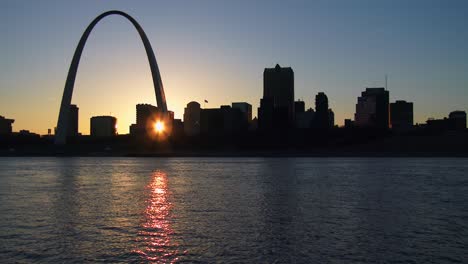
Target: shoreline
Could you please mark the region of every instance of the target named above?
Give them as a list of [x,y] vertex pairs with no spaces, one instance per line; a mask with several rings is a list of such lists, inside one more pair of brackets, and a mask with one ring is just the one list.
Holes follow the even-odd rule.
[[243,151],[188,151],[166,152],[78,152],[41,152],[31,152],[26,151],[22,152],[0,152],[0,157],[118,157],[141,158],[155,157],[168,158],[245,158],[299,158],[303,157],[332,158],[354,158],[408,158],[430,158],[434,157],[447,158],[468,158],[468,152],[369,152],[365,151],[359,152],[329,151],[251,151],[247,152]]

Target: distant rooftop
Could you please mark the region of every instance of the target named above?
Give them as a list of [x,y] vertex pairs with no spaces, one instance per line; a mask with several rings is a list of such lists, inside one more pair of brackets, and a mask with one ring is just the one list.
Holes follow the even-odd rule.
[[289,71],[293,71],[291,67],[282,67],[278,64],[275,64],[277,65],[273,68],[265,68],[265,72],[271,72],[275,71],[273,72]]

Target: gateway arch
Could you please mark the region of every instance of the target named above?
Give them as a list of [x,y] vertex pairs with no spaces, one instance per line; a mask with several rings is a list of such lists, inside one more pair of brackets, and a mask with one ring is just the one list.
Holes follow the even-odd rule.
[[64,89],[57,125],[57,129],[55,137],[55,144],[65,144],[69,127],[69,114],[73,91],[80,58],[86,42],[91,32],[97,23],[102,19],[110,15],[119,15],[124,17],[130,21],[138,32],[144,45],[147,55],[152,76],[153,83],[155,91],[157,105],[164,113],[167,112],[167,106],[162,82],[159,70],[153,50],[149,41],[144,31],[137,21],[129,15],[121,11],[114,10],[106,12],[100,15],[93,20],[86,29],[81,38],[75,51],[69,70]]

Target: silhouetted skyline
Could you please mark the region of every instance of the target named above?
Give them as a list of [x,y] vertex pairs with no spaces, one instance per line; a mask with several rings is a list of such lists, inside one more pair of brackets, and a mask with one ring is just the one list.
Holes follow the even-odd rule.
[[[91,20],[104,11],[118,8],[136,18],[145,30],[158,58],[168,101],[168,107],[181,119],[185,105],[192,100],[202,102],[205,98],[210,102],[206,107],[216,107],[238,101],[251,103],[255,117],[262,91],[262,69],[277,64],[293,67],[295,74],[295,99],[303,99],[308,107],[313,105],[315,95],[322,90],[328,95],[330,107],[334,110],[336,123],[342,125],[344,118],[353,118],[356,96],[366,87],[383,86],[385,73],[389,75],[390,102],[401,99],[415,103],[414,123],[424,123],[429,117],[442,118],[455,109],[466,110],[468,78],[468,53],[467,48],[468,34],[466,30],[468,3],[461,1],[399,1],[375,2],[371,1],[299,2],[288,4],[277,2],[252,2],[220,3],[211,0],[193,3],[164,3],[146,3],[139,5],[117,2],[42,2],[12,2],[2,3],[1,13],[3,42],[0,51],[2,57],[0,75],[0,114],[15,119],[14,131],[26,129],[42,134],[56,126],[56,119],[67,71],[80,36]],[[84,52],[77,78],[76,93],[72,102],[80,107],[80,133],[89,133],[89,117],[110,114],[119,118],[119,134],[127,133],[129,125],[134,121],[134,106],[138,103],[153,103],[153,87],[145,53],[131,24],[120,18],[110,18],[98,25],[91,35]]]

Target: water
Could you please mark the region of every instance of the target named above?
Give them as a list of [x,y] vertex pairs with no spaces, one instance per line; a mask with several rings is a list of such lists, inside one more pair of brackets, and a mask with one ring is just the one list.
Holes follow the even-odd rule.
[[468,159],[431,158],[424,159],[410,158],[141,158],[0,158],[0,262],[64,262],[68,263],[99,262],[143,262],[166,263],[171,262],[318,263],[462,263],[468,261]]

